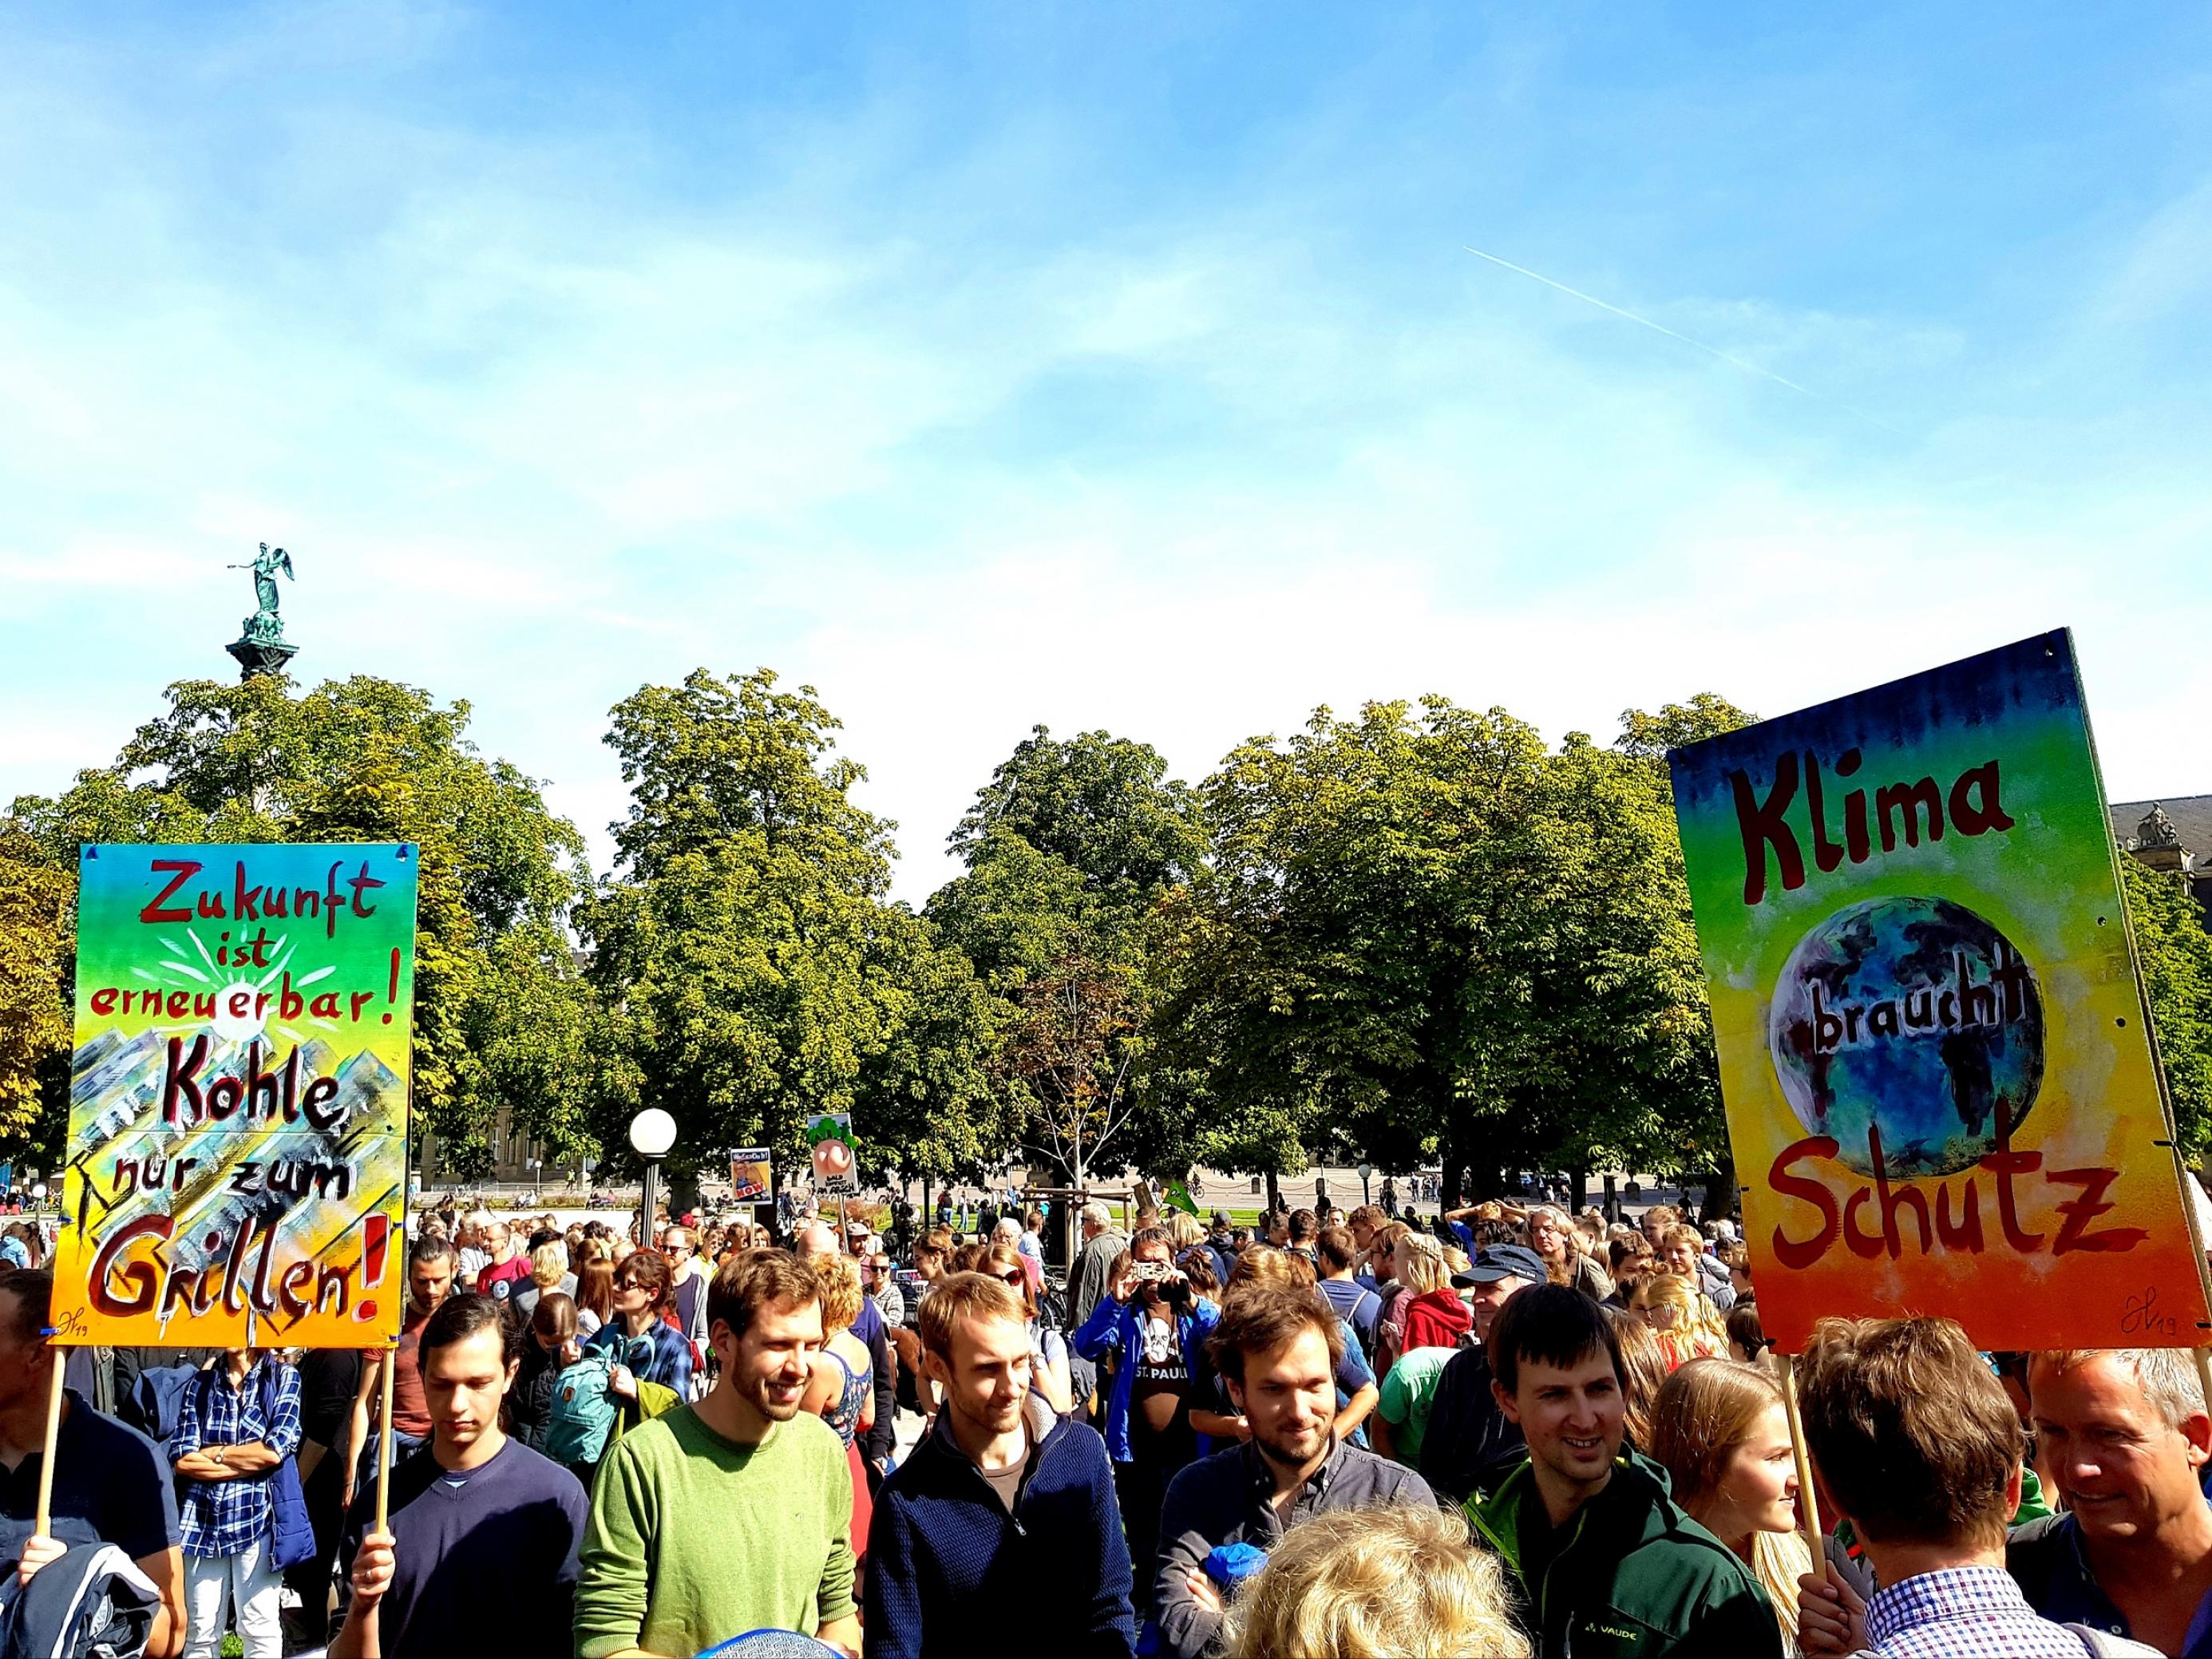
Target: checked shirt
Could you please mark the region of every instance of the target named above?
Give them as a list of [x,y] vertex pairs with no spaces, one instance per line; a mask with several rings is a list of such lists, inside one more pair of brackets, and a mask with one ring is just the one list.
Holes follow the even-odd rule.
[[1880,1591],[1868,1606],[1865,1624],[1868,1647],[1885,1659],[2082,1659],[2090,1650],[2082,1636],[2034,1614],[2013,1578],[2003,1570],[1985,1565],[1942,1569],[1911,1577]]
[[[300,1378],[295,1367],[265,1356],[249,1370],[240,1387],[232,1388],[225,1363],[220,1358],[194,1378],[168,1449],[173,1462],[205,1448],[260,1442],[282,1457],[294,1455],[301,1441]],[[220,1481],[188,1480],[180,1507],[181,1541],[185,1554],[206,1559],[234,1557],[270,1534],[272,1502],[269,1490],[273,1471]],[[264,1399],[274,1406],[264,1413]]]

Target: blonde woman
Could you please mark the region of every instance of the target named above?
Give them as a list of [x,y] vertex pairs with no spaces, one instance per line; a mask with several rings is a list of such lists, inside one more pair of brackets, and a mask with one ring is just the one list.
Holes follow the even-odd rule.
[[1398,1305],[1395,1358],[1423,1347],[1455,1348],[1473,1324],[1473,1310],[1450,1285],[1451,1270],[1442,1244],[1427,1236],[1409,1234],[1397,1247],[1398,1277],[1410,1295]]
[[1664,1272],[1650,1274],[1638,1282],[1630,1304],[1632,1310],[1650,1328],[1665,1356],[1670,1371],[1694,1358],[1727,1357],[1727,1334],[1712,1305],[1680,1277]]
[[872,1362],[867,1347],[851,1334],[851,1327],[860,1314],[863,1295],[856,1265],[849,1256],[834,1255],[813,1258],[811,1263],[822,1290],[824,1342],[812,1357],[812,1374],[799,1409],[823,1418],[848,1446],[873,1421]]
[[1669,1471],[1675,1503],[1742,1559],[1769,1593],[1787,1650],[1796,1650],[1798,1638],[1798,1580],[1812,1570],[1811,1556],[1797,1523],[1796,1464],[1781,1388],[1763,1370],[1726,1359],[1691,1359],[1666,1381],[1656,1403],[1650,1455]]
[[553,1291],[573,1297],[578,1289],[578,1281],[568,1271],[567,1249],[560,1241],[544,1243],[530,1252],[529,1283],[517,1288],[513,1299],[517,1316],[526,1321],[531,1316],[541,1296]]
[[851,1326],[859,1316],[865,1297],[856,1262],[847,1255],[813,1257],[810,1262],[820,1292],[825,1342],[812,1356],[812,1374],[800,1402],[799,1411],[823,1418],[844,1443],[853,1492],[852,1528],[848,1536],[856,1560],[864,1560],[872,1507],[858,1439],[873,1424],[873,1368],[869,1349],[852,1334]]
[[1462,1516],[1420,1504],[1320,1513],[1301,1522],[1274,1546],[1263,1569],[1246,1581],[1227,1610],[1224,1639],[1230,1659],[1404,1659],[1404,1656],[1451,1656],[1457,1659],[1529,1659],[1533,1650],[1510,1615],[1501,1569],[1490,1553],[1474,1546]]
[[1606,1305],[1602,1310],[1613,1333],[1620,1358],[1625,1430],[1629,1443],[1640,1452],[1649,1448],[1653,1436],[1653,1412],[1658,1395],[1670,1372],[1670,1366],[1650,1327],[1637,1315]]

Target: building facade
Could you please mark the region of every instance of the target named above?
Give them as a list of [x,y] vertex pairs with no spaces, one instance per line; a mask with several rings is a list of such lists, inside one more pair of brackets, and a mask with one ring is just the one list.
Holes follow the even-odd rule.
[[2171,875],[2185,884],[2197,900],[2209,930],[2212,928],[2212,794],[2156,801],[2112,804],[2109,811],[2119,847],[2148,867]]

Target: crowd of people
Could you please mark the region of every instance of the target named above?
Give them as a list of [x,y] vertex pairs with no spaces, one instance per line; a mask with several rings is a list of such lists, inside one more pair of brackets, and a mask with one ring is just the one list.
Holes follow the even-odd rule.
[[[647,1243],[608,1225],[427,1212],[412,1224],[402,1335],[389,1352],[54,1349],[49,1273],[33,1262],[0,1264],[0,1485],[22,1585],[94,1545],[115,1552],[115,1618],[159,1657],[213,1656],[233,1628],[248,1659],[323,1650],[337,1659],[498,1652],[687,1659],[752,1632],[790,1632],[848,1656],[962,1655],[985,1638],[1058,1652],[1272,1659],[1403,1656],[1886,1655],[1895,1658],[2212,1653],[2212,1426],[2191,1359],[2177,1350],[1985,1355],[1945,1320],[1826,1321],[1794,1365],[1819,1533],[1744,1252],[1724,1221],[1699,1228],[1663,1205],[1630,1224],[1550,1205],[1492,1202],[1413,1219],[1372,1206],[1271,1212],[1255,1225],[1082,1205],[1065,1277],[1047,1271],[1043,1212],[1010,1206],[981,1235],[911,1223],[902,1238],[788,1205],[775,1223],[656,1224]],[[51,1367],[67,1366],[47,1531],[33,1530]]]

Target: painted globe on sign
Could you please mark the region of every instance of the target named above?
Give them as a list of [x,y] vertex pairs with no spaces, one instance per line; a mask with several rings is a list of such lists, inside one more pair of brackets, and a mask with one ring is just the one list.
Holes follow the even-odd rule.
[[1883,1167],[1892,1177],[1936,1176],[1968,1168],[2023,1121],[2035,1103],[2044,1071],[2045,1026],[2039,992],[2027,962],[1997,928],[1969,908],[1942,897],[1893,896],[1866,900],[1835,912],[1811,929],[1792,951],[1775,988],[1770,1014],[1770,1050],[1783,1091],[1807,1133],[1834,1137],[1839,1161],[1862,1174],[1873,1175],[1875,1138]]

